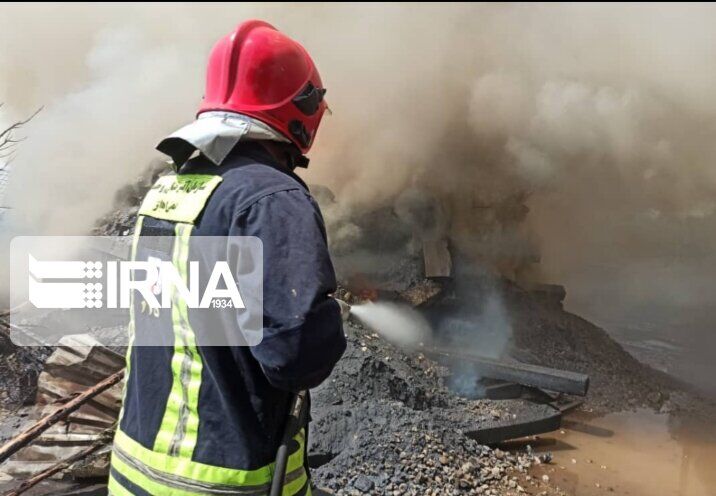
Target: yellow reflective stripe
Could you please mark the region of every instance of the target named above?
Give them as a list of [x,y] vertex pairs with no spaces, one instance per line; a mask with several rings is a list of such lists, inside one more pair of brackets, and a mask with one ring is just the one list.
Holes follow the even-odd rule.
[[[172,478],[168,476],[162,481],[162,475],[158,481],[139,467],[135,467],[121,459],[117,454],[113,453],[112,465],[114,470],[123,475],[127,480],[153,495],[158,496],[165,495],[208,495],[265,496],[271,487],[269,483],[259,486],[230,486],[224,485],[196,487],[187,486],[188,482]],[[306,486],[306,491],[305,495],[310,496],[311,492],[306,471],[301,467],[300,476],[294,478],[283,486],[282,496],[293,496],[297,494]],[[112,478],[108,487],[111,492],[115,492],[113,487],[118,487],[117,493],[130,494],[132,493],[122,486],[119,482]]]
[[130,492],[110,475],[108,483],[108,492],[109,496],[135,496]]
[[[115,445],[112,455],[118,462],[135,471],[151,481],[165,487],[191,493],[196,492],[203,494],[217,496],[265,496],[270,489],[270,483],[255,485],[246,485],[240,486],[200,482],[177,475],[154,470],[142,464],[129,456]],[[287,473],[282,493],[287,486],[286,492],[293,494],[301,491],[307,484],[301,484],[295,481],[307,481],[308,479],[305,467],[301,466],[297,471]]]
[[[166,495],[179,496],[204,496],[199,492],[192,492],[186,491],[173,487],[168,487],[158,483],[121,461],[117,456],[112,456],[112,467],[134,484],[135,484],[154,496],[162,496]],[[122,485],[118,483],[116,485]]]
[[[295,480],[288,483],[283,486],[282,496],[293,496],[301,490],[308,480],[306,472],[304,471],[301,477],[300,477]],[[310,488],[307,494],[310,495]]]
[[[270,483],[275,463],[253,470],[242,470],[208,465],[185,458],[175,457],[149,450],[129,437],[119,429],[116,432],[114,442],[117,447],[129,456],[151,469],[173,475],[182,477],[200,482],[239,486],[258,485]],[[302,467],[304,463],[304,454],[305,434],[303,429],[294,438],[299,445],[297,450],[289,456],[287,471],[289,473]],[[112,467],[118,457],[112,456]]]
[[212,193],[222,180],[222,176],[203,174],[183,174],[181,175],[169,175],[160,177],[147,194],[142,203],[139,214],[174,222],[193,223],[201,212]]
[[[198,401],[203,363],[197,347],[194,333],[189,322],[187,304],[173,287],[172,294],[172,320],[174,335],[174,352],[171,363],[173,382],[162,422],[154,444],[154,451],[191,458],[196,444],[199,424]],[[190,224],[176,224],[175,229],[175,242],[173,252],[173,263],[179,272],[184,282],[188,285],[188,255],[191,232],[194,227]]]
[[[119,417],[119,422],[123,418],[125,401],[127,390],[127,384],[131,369],[131,352],[135,336],[135,326],[134,299],[134,290],[130,295],[130,306],[129,310],[130,316],[128,327],[128,344],[125,356],[125,375],[121,407]],[[140,238],[143,225],[144,217],[140,215],[137,219],[133,236],[130,254],[130,260],[134,261],[136,257],[137,246]]]

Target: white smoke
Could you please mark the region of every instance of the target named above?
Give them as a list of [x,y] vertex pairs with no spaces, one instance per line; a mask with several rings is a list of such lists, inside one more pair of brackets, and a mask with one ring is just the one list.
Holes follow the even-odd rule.
[[[571,302],[590,312],[619,312],[638,303],[653,313],[673,303],[674,293],[700,307],[705,293],[713,294],[716,244],[716,169],[712,164],[716,149],[716,66],[712,63],[716,9],[709,5],[619,5],[547,4],[541,5],[360,4],[242,5],[12,5],[0,7],[0,100],[8,103],[1,118],[7,121],[26,116],[42,104],[46,110],[25,130],[28,137],[14,163],[8,199],[16,223],[32,233],[86,232],[96,216],[110,208],[113,192],[140,172],[154,155],[153,145],[161,136],[191,119],[201,97],[204,65],[211,44],[245,18],[262,16],[304,43],[319,64],[334,114],[325,119],[306,179],[332,187],[346,211],[389,204],[407,187],[422,188],[443,201],[452,223],[450,236],[462,250],[538,259],[526,239],[539,243],[541,277],[567,283]],[[508,227],[485,206],[504,205],[514,221]],[[531,209],[529,216],[506,207],[524,200]]]

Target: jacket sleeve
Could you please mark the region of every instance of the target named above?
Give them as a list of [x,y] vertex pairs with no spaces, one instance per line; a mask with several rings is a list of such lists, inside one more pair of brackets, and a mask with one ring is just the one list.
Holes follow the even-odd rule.
[[293,391],[315,387],[327,378],[345,350],[346,342],[338,303],[328,295],[336,291],[336,277],[328,251],[325,227],[318,205],[308,194],[300,190],[288,190],[274,193],[264,197],[237,215],[233,233],[258,237],[263,243],[264,277],[264,329],[261,343],[251,348],[251,352],[260,365],[269,382],[276,388]]

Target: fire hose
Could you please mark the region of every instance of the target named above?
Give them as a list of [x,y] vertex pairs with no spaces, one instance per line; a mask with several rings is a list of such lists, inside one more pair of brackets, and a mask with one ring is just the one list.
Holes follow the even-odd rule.
[[[297,393],[293,396],[291,401],[287,419],[283,434],[281,443],[277,450],[270,492],[270,496],[280,496],[282,495],[289,455],[290,447],[297,432],[306,424],[308,408],[308,391],[304,390]],[[350,313],[351,306],[342,300],[335,298],[340,307],[342,319],[346,320]]]
[[281,443],[277,450],[274,470],[270,492],[270,496],[281,496],[285,479],[290,447],[293,443],[293,439],[296,434],[305,423],[308,404],[307,398],[308,392],[304,390],[294,395],[290,405],[289,412]]

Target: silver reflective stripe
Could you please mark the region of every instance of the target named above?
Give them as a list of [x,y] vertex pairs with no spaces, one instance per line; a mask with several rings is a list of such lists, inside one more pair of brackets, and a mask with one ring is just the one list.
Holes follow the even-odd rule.
[[193,353],[186,339],[185,328],[182,329],[182,339],[184,347],[184,356],[182,361],[180,377],[182,394],[182,402],[179,411],[179,418],[167,453],[172,456],[177,456],[186,434],[186,428],[190,411],[188,405],[189,401],[188,394],[188,385],[190,378],[191,367],[194,357]]
[[[270,483],[260,485],[248,486],[240,486],[202,482],[172,474],[165,473],[146,466],[125,453],[115,445],[113,449],[113,455],[132,468],[136,470],[157,483],[180,490],[210,495],[239,496],[266,496],[270,488]],[[305,468],[302,466],[291,472],[287,473],[284,484],[287,484],[300,478],[305,474]]]
[[[184,354],[181,365],[179,378],[181,386],[182,402],[179,411],[179,418],[168,449],[168,454],[172,456],[178,455],[186,434],[188,419],[190,414],[188,389],[191,376],[191,369],[195,356],[193,347],[188,338],[188,334],[193,332],[187,319],[185,312],[180,309],[178,313],[180,328],[179,332],[182,342]],[[192,225],[177,224],[176,228],[177,232],[175,249],[176,253],[174,263],[183,266],[185,273],[188,260],[188,237],[192,229]],[[178,291],[173,290],[173,306],[180,308],[187,303],[181,301]],[[184,280],[187,285],[189,280]]]
[[[196,346],[196,340],[190,324],[187,305],[177,290],[172,289],[172,324],[175,342],[174,352],[171,363],[173,382],[164,417],[155,441],[154,450],[173,456],[191,458],[197,442],[199,421],[198,414],[199,391],[201,387],[201,376],[203,365],[201,356]],[[172,257],[173,263],[180,273],[185,283],[189,285],[188,276],[188,265],[189,243],[194,225],[179,223],[175,227],[176,233]]]

